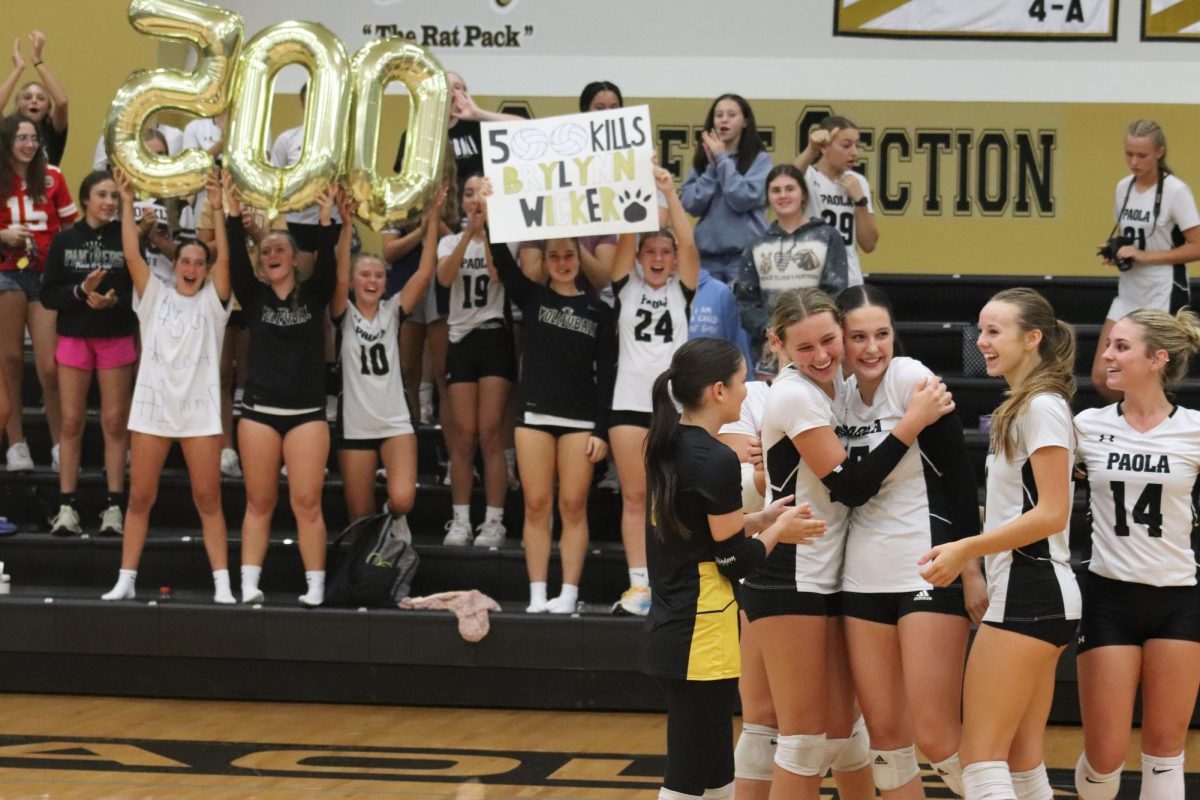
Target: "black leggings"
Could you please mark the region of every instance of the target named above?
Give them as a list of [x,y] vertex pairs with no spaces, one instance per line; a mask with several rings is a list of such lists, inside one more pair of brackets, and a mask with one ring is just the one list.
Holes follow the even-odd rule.
[[696,796],[702,795],[707,789],[724,787],[734,781],[733,718],[737,700],[737,679],[704,681],[658,678],[667,696],[668,719],[667,726],[667,762],[664,787],[673,791]]

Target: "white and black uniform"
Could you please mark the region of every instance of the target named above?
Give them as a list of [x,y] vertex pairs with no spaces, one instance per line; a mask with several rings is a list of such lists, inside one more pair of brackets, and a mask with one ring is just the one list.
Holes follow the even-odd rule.
[[414,433],[407,404],[403,402],[404,388],[399,359],[399,329],[406,315],[400,303],[401,295],[397,294],[379,304],[375,318],[368,320],[353,303],[348,303],[344,314],[334,322],[340,325],[342,390],[338,408],[337,445],[339,449],[376,449],[383,441],[392,437]]
[[[967,456],[961,422],[956,414],[947,414],[921,432],[873,497],[850,513],[842,580],[844,610],[847,615],[893,625],[904,614],[923,611],[966,615],[960,581],[937,590],[920,575],[917,561],[934,546],[979,532],[978,495],[974,472]],[[917,360],[896,356],[890,363],[869,405],[863,400],[855,376],[848,379],[844,407],[837,432],[852,460],[879,446],[904,416],[911,393],[920,381],[933,374]]]
[[[863,281],[858,248],[858,234],[855,213],[855,204],[846,188],[828,178],[814,165],[810,165],[805,173],[808,195],[805,214],[810,217],[823,219],[841,234],[846,249],[848,286],[862,285]],[[874,214],[873,201],[868,181],[859,173],[852,170],[845,173],[858,181],[863,191],[867,210]]]
[[[1134,246],[1147,252],[1158,252],[1171,250],[1185,243],[1183,232],[1200,224],[1200,218],[1191,189],[1174,175],[1164,175],[1154,187],[1140,192],[1134,183],[1134,175],[1117,182],[1115,211],[1117,233],[1132,240]],[[1155,308],[1173,313],[1188,302],[1190,297],[1186,264],[1166,265],[1144,265],[1135,263],[1131,268],[1118,273],[1118,293],[1110,308],[1106,319],[1116,321],[1137,308]]]
[[1196,542],[1197,494],[1200,490],[1200,412],[1178,407],[1156,427],[1144,433],[1134,430],[1126,422],[1119,403],[1082,412],[1075,418],[1079,436],[1078,455],[1089,476],[1092,556],[1084,591],[1084,611],[1080,631],[1079,650],[1106,645],[1141,645],[1149,639],[1160,638],[1200,641],[1200,590],[1197,586]]
[[[1066,645],[1073,637],[1081,611],[1080,593],[1069,560],[1068,524],[1064,529],[1026,546],[985,556],[989,605],[983,621],[988,624],[1047,641],[1058,646]],[[985,532],[1017,519],[1036,505],[1039,496],[1029,456],[1043,447],[1061,447],[1067,449],[1066,478],[1070,481],[1075,440],[1072,416],[1067,400],[1055,394],[1039,394],[1032,397],[1012,424],[1012,451],[1009,458],[993,453],[987,456],[987,487]]]
[[758,437],[762,427],[766,400],[772,382],[764,381],[749,381],[745,383],[747,394],[742,404],[739,421],[723,424],[718,434],[737,434]]
[[[832,500],[828,489],[802,459],[793,441],[794,437],[806,431],[825,426],[836,429],[835,402],[816,384],[790,365],[780,373],[767,392],[763,410],[761,435],[767,478],[767,504],[780,497],[795,494],[795,503],[809,502],[813,517],[827,522],[825,534],[807,546],[778,543],[761,566],[743,581],[742,604],[751,621],[761,617],[785,614],[824,615],[837,612],[833,598],[839,590],[848,511],[847,507]],[[838,380],[838,392],[845,391]]]
[[684,286],[677,276],[671,276],[663,286],[656,289],[647,284],[637,268],[613,283],[618,319],[618,364],[609,426],[632,425],[649,428],[652,407],[651,388],[655,379],[669,367],[675,351],[687,341],[691,301],[696,292]]
[[[467,244],[456,279],[450,286],[448,323],[450,344],[447,355],[447,377],[449,382],[475,382],[484,377],[499,377],[511,381],[516,380],[516,360],[511,331],[505,320],[505,294],[503,285],[498,281],[493,281],[487,267],[485,242],[474,240]],[[460,232],[441,238],[437,253],[438,261],[452,254],[465,234]]]

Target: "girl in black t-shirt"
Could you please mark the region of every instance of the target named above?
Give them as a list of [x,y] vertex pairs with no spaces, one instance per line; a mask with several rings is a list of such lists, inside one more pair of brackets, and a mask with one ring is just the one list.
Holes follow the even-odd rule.
[[[674,353],[670,367],[654,381],[654,411],[646,449],[648,496],[647,553],[652,597],[644,642],[643,671],[660,680],[668,699],[667,765],[662,796],[697,799],[711,789],[731,797],[734,774],[732,723],[740,668],[737,613],[732,584],[752,570],[778,542],[806,544],[824,532],[824,522],[810,519],[807,506],[785,508],[793,497],[782,497],[761,513],[741,513],[741,472],[737,454],[715,438],[722,424],[737,421],[745,394],[746,366],[738,348],[722,339],[702,338],[689,341]],[[682,416],[676,412],[676,400],[683,406]]]

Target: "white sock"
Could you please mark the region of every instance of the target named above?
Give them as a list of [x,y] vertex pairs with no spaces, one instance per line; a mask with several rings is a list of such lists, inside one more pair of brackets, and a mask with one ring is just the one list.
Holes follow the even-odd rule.
[[959,797],[964,797],[964,792],[961,766],[958,753],[954,753],[949,757],[941,761],[931,763],[931,765],[943,782]]
[[263,597],[262,593],[259,589],[259,582],[262,570],[262,566],[248,565],[243,565],[240,570],[241,576],[242,603],[262,602]]
[[1011,773],[1013,788],[1018,800],[1053,800],[1054,794],[1049,782],[1045,764],[1041,763],[1032,770],[1016,772]]
[[551,613],[558,614],[570,614],[575,612],[578,598],[578,586],[564,583],[559,595],[549,602],[547,610]]
[[485,512],[485,523],[493,522],[502,524],[504,512],[504,507],[495,507],[487,506]]
[[1183,753],[1173,757],[1163,756],[1153,756],[1142,753],[1142,778],[1140,800],[1184,800],[1185,795],[1184,776],[1184,764],[1185,758]]
[[135,599],[135,583],[137,574],[137,570],[120,569],[117,581],[112,590],[102,596],[101,600],[130,600]]
[[1122,769],[1120,765],[1114,772],[1102,774],[1095,770],[1088,761],[1084,751],[1078,759],[1075,771],[1075,782],[1077,793],[1082,800],[1114,800],[1120,790]]
[[311,570],[305,572],[307,587],[307,592],[299,598],[299,602],[303,605],[310,606],[319,606],[323,603],[325,586],[325,570]]
[[547,609],[547,586],[546,582],[530,582],[530,603],[526,610],[529,613],[544,613]]
[[965,796],[971,800],[1017,800],[1008,766],[1005,761],[990,761],[971,764],[963,769],[962,774]]
[[221,569],[212,571],[214,583],[214,602],[220,604],[234,604],[236,600],[231,590],[230,577],[228,569]]
[[454,520],[470,525],[470,507],[468,503],[463,505],[452,505],[452,512]]
[[628,572],[631,586],[639,588],[649,588],[648,567],[633,567],[628,569]]

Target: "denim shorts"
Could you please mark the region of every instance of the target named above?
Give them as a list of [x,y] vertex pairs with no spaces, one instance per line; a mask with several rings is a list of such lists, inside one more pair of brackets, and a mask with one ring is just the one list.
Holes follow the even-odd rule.
[[0,270],[0,292],[23,291],[28,301],[38,300],[42,281],[42,273],[29,270]]

